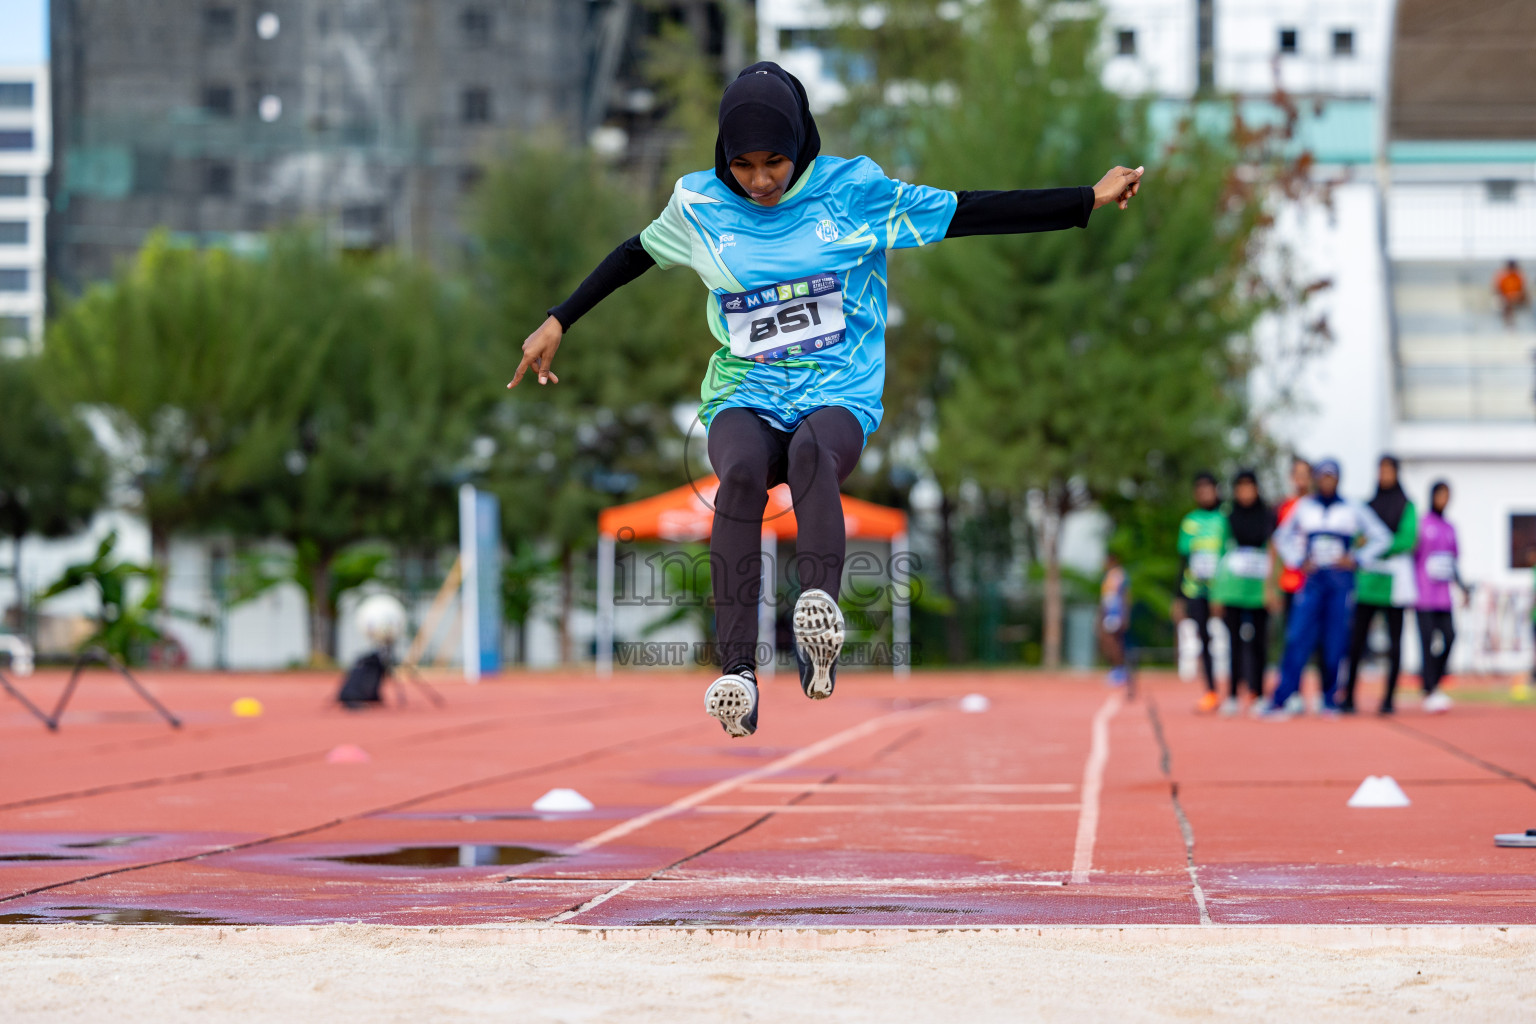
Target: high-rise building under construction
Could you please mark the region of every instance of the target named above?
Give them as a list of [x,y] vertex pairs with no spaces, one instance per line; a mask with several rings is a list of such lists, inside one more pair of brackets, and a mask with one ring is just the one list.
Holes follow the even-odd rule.
[[[580,0],[52,0],[51,36],[56,150],[50,189],[49,264],[52,279],[72,290],[110,273],[113,263],[133,253],[150,230],[162,227],[192,244],[257,245],[261,232],[296,219],[312,222],[342,246],[369,249],[392,245],[439,263],[451,258],[463,233],[463,197],[496,147],[512,133],[548,132],[583,139],[626,102],[625,73],[657,15],[642,3]],[[672,4],[697,24],[720,25],[719,4]],[[701,44],[720,53],[719,35]]]

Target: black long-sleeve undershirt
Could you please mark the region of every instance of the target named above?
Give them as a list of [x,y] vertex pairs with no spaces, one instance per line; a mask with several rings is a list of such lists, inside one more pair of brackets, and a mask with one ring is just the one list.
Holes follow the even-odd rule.
[[[946,239],[978,235],[1028,233],[1086,226],[1094,206],[1094,192],[1089,186],[1049,189],[957,192],[957,206],[945,235]],[[644,248],[638,234],[618,245],[564,302],[548,311],[566,330],[615,290],[643,275],[656,261]]]

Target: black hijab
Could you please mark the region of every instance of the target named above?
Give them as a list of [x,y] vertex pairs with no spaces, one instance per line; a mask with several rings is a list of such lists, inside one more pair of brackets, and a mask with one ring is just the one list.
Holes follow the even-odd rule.
[[[1392,488],[1382,489],[1379,484],[1375,495],[1369,504],[1372,509],[1391,532],[1396,532],[1401,522],[1408,504],[1408,498],[1401,485],[1400,480],[1396,480]],[[1399,468],[1398,460],[1390,455],[1386,455],[1379,461],[1393,465],[1395,479]]]
[[[1259,495],[1252,505],[1242,505],[1234,497],[1228,513],[1228,519],[1233,539],[1241,547],[1260,548],[1267,544],[1275,528],[1275,515]],[[1238,483],[1247,482],[1257,484],[1256,475],[1247,469],[1238,473],[1234,479],[1234,492]]]
[[763,61],[745,68],[725,90],[720,104],[715,173],[726,186],[738,195],[748,197],[729,168],[730,161],[746,152],[765,151],[780,153],[794,162],[794,170],[784,191],[788,194],[820,151],[820,137],[803,87],[797,78],[772,62]]

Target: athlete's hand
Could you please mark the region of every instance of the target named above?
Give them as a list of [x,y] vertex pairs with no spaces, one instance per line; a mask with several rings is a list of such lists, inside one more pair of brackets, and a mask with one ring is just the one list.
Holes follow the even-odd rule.
[[1094,186],[1094,209],[1113,203],[1123,210],[1127,208],[1129,201],[1138,193],[1140,181],[1144,171],[1144,166],[1131,169],[1121,166],[1116,166],[1107,172],[1103,178]]
[[551,370],[552,362],[563,337],[563,329],[556,317],[550,316],[525,341],[522,346],[523,356],[507,388],[515,387],[522,379],[526,371],[531,368],[537,373],[539,383],[543,385],[550,381],[559,382],[558,376]]

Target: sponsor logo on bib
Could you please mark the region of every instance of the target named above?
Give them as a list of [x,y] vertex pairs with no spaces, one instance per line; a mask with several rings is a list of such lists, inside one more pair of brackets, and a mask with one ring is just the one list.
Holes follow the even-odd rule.
[[732,355],[763,363],[771,363],[785,358],[823,350],[844,341],[845,329],[840,282],[834,274],[817,274],[750,292],[720,294],[719,300],[729,336]]

